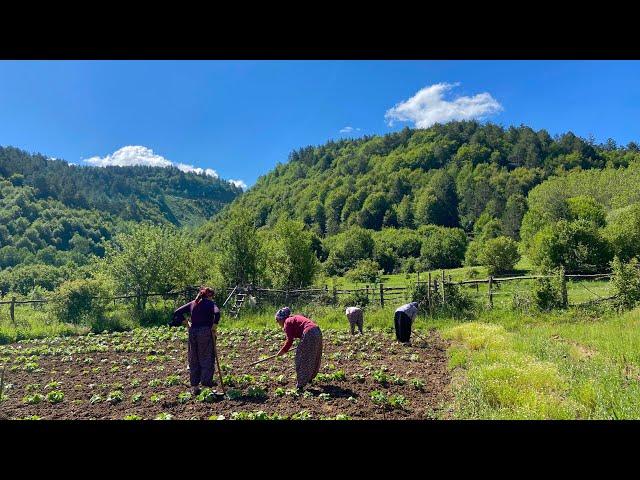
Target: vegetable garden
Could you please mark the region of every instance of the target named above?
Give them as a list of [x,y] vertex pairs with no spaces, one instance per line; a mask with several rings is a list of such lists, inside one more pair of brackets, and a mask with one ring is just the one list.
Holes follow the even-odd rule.
[[222,332],[217,340],[227,398],[219,399],[207,388],[194,398],[189,388],[186,366],[186,330],[156,327],[131,331],[70,337],[56,337],[20,342],[0,347],[0,361],[5,372],[3,401],[0,405],[0,418],[5,419],[277,419],[425,419],[446,416],[450,376],[447,366],[446,343],[434,330],[416,337],[410,347],[398,344],[389,332],[368,331],[362,336],[352,337],[344,332],[325,328],[322,367],[317,377],[301,395],[296,392],[292,353],[271,361],[249,367],[248,363],[275,353],[282,340],[282,332],[275,330],[253,330],[238,328]]

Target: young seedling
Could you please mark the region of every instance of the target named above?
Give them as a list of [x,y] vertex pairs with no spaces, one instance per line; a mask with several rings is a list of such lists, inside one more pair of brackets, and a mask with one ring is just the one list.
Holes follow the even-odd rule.
[[180,377],[177,375],[169,375],[165,380],[165,385],[167,386],[171,386],[178,385],[182,382],[181,381]]
[[57,390],[53,390],[47,394],[47,399],[49,402],[53,404],[62,402],[64,399],[64,393],[61,391]]
[[312,418],[312,415],[306,410],[302,410],[291,417],[292,420],[308,420]]
[[416,378],[415,378],[411,380],[411,383],[414,388],[421,391],[424,390],[424,381],[420,379]]
[[38,393],[33,394],[25,396],[23,399],[23,403],[31,405],[38,404],[44,399],[44,396]]
[[403,395],[398,394],[391,396],[389,399],[389,405],[393,408],[402,408],[406,405],[407,401]]
[[157,417],[156,415],[155,420],[171,420],[173,419],[173,415],[163,412],[164,413],[160,413]]
[[[201,401],[199,402],[211,403],[215,402],[217,399],[216,395],[210,388],[206,387],[201,390],[201,392],[197,395],[196,400]],[[228,390],[227,395],[229,392]]]
[[179,394],[178,394],[177,398],[179,403],[186,403],[192,398],[192,394],[189,392],[183,392]]
[[106,401],[111,404],[113,405],[121,402],[124,398],[123,394],[121,390],[116,390],[109,393],[107,398]]
[[159,403],[164,397],[164,395],[154,394],[152,395],[151,395],[150,399],[152,403]]
[[379,369],[381,370],[378,370],[373,373],[373,377],[376,382],[383,385],[387,384],[389,379],[387,375],[383,369]]
[[267,397],[267,393],[266,392],[263,388],[255,386],[250,386],[247,392],[247,396],[258,399]]
[[228,399],[233,400],[240,398],[242,396],[242,392],[240,390],[234,389],[229,389],[228,391],[227,389],[226,395]]
[[300,394],[297,389],[293,388],[291,389],[287,389],[284,393],[288,396],[299,397]]

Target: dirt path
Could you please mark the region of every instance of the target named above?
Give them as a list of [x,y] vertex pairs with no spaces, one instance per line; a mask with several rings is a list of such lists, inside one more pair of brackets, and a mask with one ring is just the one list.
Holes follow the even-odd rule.
[[[122,334],[61,338],[0,347],[0,364],[7,364],[8,399],[0,403],[0,418],[21,418],[37,416],[43,419],[121,419],[131,414],[144,419],[153,419],[161,413],[167,413],[178,419],[205,419],[222,415],[228,420],[240,412],[264,412],[287,417],[319,419],[344,415],[352,419],[424,419],[444,415],[443,409],[449,398],[450,375],[447,367],[446,344],[434,330],[415,339],[412,346],[399,345],[390,333],[370,332],[354,337],[342,332],[324,331],[324,348],[321,375],[309,386],[307,396],[294,396],[291,391],[295,385],[293,354],[250,368],[248,364],[277,350],[284,339],[282,331],[256,332],[245,330],[221,333],[219,351],[225,377],[239,398],[208,403],[192,398],[178,400],[178,394],[189,391],[185,335],[182,329],[146,329]],[[59,403],[51,403],[46,395],[53,390],[63,391],[65,398]],[[373,391],[382,392],[388,401],[384,408],[371,399]],[[122,391],[122,401],[109,403],[105,399],[114,391]],[[39,404],[26,404],[24,398],[36,394],[45,396]],[[138,401],[133,400],[135,394],[141,394]]]

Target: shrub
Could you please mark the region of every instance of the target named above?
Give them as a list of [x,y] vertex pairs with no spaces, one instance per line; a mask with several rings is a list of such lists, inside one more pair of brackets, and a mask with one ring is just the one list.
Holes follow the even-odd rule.
[[513,271],[515,264],[520,260],[520,255],[518,251],[518,246],[516,242],[510,238],[505,236],[501,236],[487,240],[482,247],[478,259],[482,265],[487,266],[489,275],[493,275],[506,272]]
[[612,262],[612,268],[613,274],[611,280],[614,294],[616,297],[615,303],[619,309],[629,309],[635,307],[640,301],[640,265],[636,257],[632,258],[629,262],[623,263],[617,255]]
[[548,311],[557,308],[564,308],[567,306],[566,287],[566,281],[564,277],[564,270],[558,269],[553,277],[549,278],[548,277],[535,279],[531,294],[531,302],[538,310]]
[[411,283],[407,290],[408,297],[411,302],[418,302],[420,306],[426,306],[428,303],[428,283]]
[[603,205],[590,196],[582,195],[567,199],[567,204],[570,217],[575,220],[585,220],[593,223],[599,227],[603,227],[605,224],[605,211]]
[[100,280],[93,279],[79,279],[65,282],[56,290],[52,304],[52,314],[61,322],[68,323],[92,325],[105,319],[108,303],[104,298],[109,296],[109,291]]
[[477,266],[481,264],[481,262],[479,258],[481,253],[483,244],[481,240],[477,239],[472,241],[469,243],[465,253],[464,264],[466,266]]
[[375,244],[370,231],[359,227],[353,227],[346,231],[326,239],[325,244],[329,251],[329,254],[324,266],[326,273],[331,276],[336,275],[342,275],[359,260],[370,258],[373,256],[374,248]]
[[612,217],[604,230],[604,236],[610,243],[614,254],[618,256],[622,262],[628,261],[640,252],[640,204],[635,204],[616,212]]
[[368,259],[364,259],[357,262],[354,268],[348,271],[346,275],[351,281],[358,283],[377,283],[380,281],[381,271],[379,264],[375,261]]
[[[431,311],[435,314],[441,313],[456,316],[465,315],[473,310],[475,303],[470,295],[466,293],[456,285],[446,283],[444,287],[445,291],[445,302],[442,301],[442,285],[440,281],[438,283],[438,291],[431,291]],[[419,304],[419,309],[429,309],[428,283],[414,283],[408,289],[408,300]]]
[[340,298],[340,302],[342,306],[357,306],[362,308],[366,307],[369,303],[370,299],[366,292],[367,291],[357,290],[352,293],[348,295],[344,296]]
[[563,266],[568,272],[587,272],[598,273],[607,268],[611,259],[611,250],[609,244],[602,236],[598,228],[593,223],[583,220],[569,222],[562,220],[552,225],[548,225],[536,234],[529,249],[529,255],[533,263],[545,269],[551,269]]
[[460,267],[464,259],[467,245],[467,237],[463,230],[458,228],[450,228],[431,225],[420,227],[419,232],[423,237],[420,255],[421,262],[425,270],[429,270],[439,268],[453,268]]

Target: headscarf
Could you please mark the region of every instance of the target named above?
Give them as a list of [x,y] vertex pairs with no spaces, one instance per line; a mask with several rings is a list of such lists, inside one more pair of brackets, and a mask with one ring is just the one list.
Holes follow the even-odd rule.
[[212,288],[204,286],[200,288],[198,295],[197,295],[195,300],[196,304],[199,304],[203,298],[209,298],[213,296],[215,292]]
[[283,307],[276,312],[275,317],[276,320],[284,320],[287,318],[291,315],[291,311],[289,307]]

